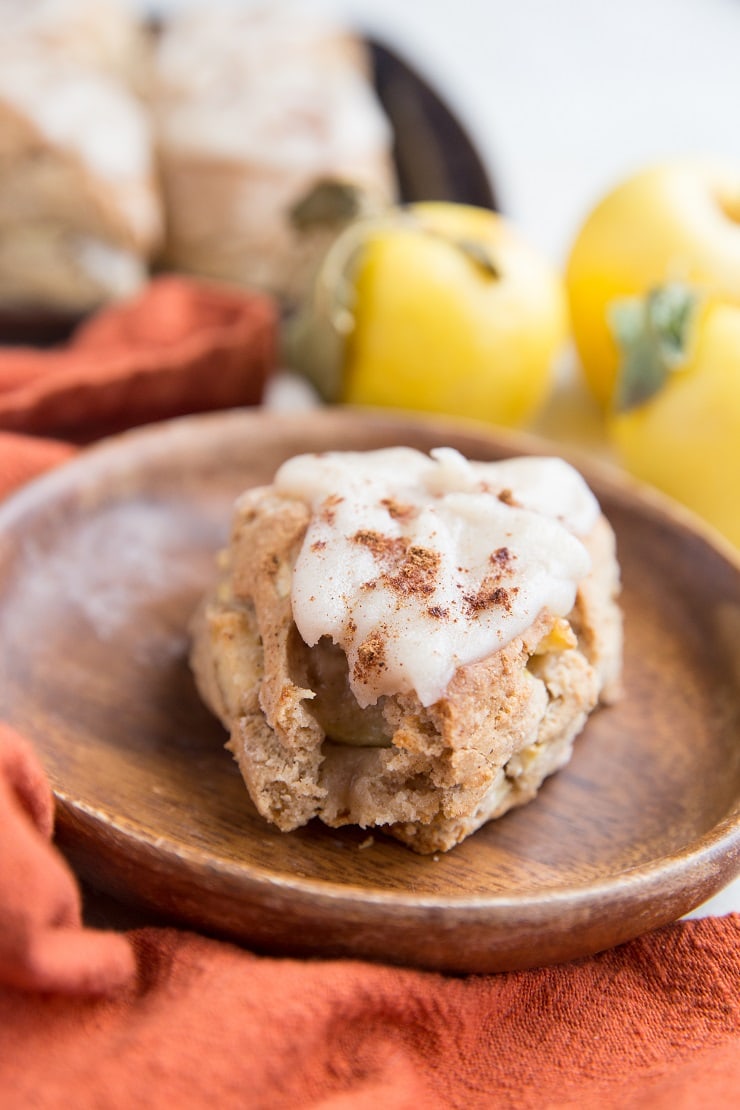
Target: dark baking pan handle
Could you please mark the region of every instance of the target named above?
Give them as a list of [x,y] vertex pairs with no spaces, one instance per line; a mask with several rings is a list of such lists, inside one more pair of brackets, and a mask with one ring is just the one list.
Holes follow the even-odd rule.
[[365,41],[371,56],[375,89],[393,130],[394,137],[393,152],[402,201],[444,200],[498,209],[495,191],[479,155],[465,129],[430,85],[387,45],[368,37]]

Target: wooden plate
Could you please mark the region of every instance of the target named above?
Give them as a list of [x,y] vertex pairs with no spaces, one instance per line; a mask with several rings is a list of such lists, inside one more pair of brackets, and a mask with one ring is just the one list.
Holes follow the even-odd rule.
[[186,660],[189,616],[212,573],[212,556],[227,534],[232,499],[244,486],[268,480],[281,460],[299,451],[404,444],[424,448],[447,443],[480,460],[549,449],[546,444],[485,432],[478,426],[328,409],[299,417],[240,411],[184,419],[129,433],[87,451],[70,464],[29,486],[0,510],[0,626],[2,634],[0,712],[38,745],[57,795],[59,843],[87,883],[161,916],[271,952],[358,956],[455,971],[488,971],[561,961],[603,949],[678,917],[718,891],[740,871],[740,565],[657,499],[647,499],[608,473],[585,471],[619,535],[626,617],[626,693],[618,705],[593,715],[567,768],[548,781],[535,802],[486,827],[447,855],[422,859],[395,842],[357,830],[334,831],[317,824],[283,835],[257,817],[224,744],[224,733],[198,700]]

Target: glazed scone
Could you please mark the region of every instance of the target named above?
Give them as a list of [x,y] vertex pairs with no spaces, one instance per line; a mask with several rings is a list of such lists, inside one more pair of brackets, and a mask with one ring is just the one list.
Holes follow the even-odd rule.
[[22,0],[0,0],[0,24],[3,30],[0,52],[4,48],[12,53],[30,47],[48,57],[59,57],[71,64],[108,73],[132,88],[141,88],[145,81],[148,51],[148,36],[142,23],[126,0]]
[[[130,12],[110,3],[94,4],[89,0],[35,0],[8,11],[0,44],[0,306],[49,309],[78,314],[137,291],[148,278],[150,261],[161,239],[162,217],[149,112],[134,88],[140,61],[138,29]],[[0,0],[0,17],[10,3]]]
[[230,733],[229,743],[259,814],[286,831],[317,817],[332,827],[349,824],[382,829],[421,853],[446,851],[488,821],[533,798],[543,780],[569,760],[574,740],[597,703],[612,700],[620,684],[622,629],[614,534],[580,475],[560,459],[527,458],[474,464],[447,447],[426,455],[404,447],[373,452],[300,456],[283,464],[271,486],[247,491],[237,502],[229,547],[221,554],[219,579],[194,618],[191,662],[201,695]]
[[311,273],[344,219],[388,205],[395,195],[390,129],[372,88],[363,47],[356,38],[297,5],[275,4],[238,9],[210,6],[171,15],[155,50],[152,100],[168,221],[163,262],[169,267],[267,291],[291,304],[305,294]]

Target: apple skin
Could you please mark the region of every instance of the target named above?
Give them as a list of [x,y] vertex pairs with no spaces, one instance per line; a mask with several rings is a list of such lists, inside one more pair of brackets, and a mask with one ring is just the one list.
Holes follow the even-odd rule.
[[[408,409],[483,420],[507,426],[526,424],[547,399],[552,385],[553,365],[567,338],[567,303],[561,274],[502,217],[491,211],[443,202],[427,202],[413,206],[367,242],[355,279],[354,328],[347,346],[342,400],[351,404]],[[478,255],[491,263],[490,271],[476,259]]]
[[607,432],[624,467],[634,476],[653,485],[690,508],[740,549],[740,496],[737,489],[740,478],[740,305],[710,300],[704,302],[694,318],[684,360],[672,369],[661,388],[644,402],[622,411],[611,412],[606,418]]
[[574,340],[587,385],[605,410],[610,404],[618,371],[619,351],[609,325],[610,305],[617,299],[640,295],[656,286],[677,281],[696,288],[698,292],[740,304],[740,167],[697,160],[667,162],[641,170],[611,190],[586,218],[574,241],[566,266],[565,277]]

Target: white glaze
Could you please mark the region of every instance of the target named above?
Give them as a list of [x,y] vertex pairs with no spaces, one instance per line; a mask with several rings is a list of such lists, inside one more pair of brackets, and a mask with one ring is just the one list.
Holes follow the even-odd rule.
[[137,242],[148,244],[156,239],[160,230],[159,204],[152,187],[154,168],[153,143],[149,120],[143,106],[129,90],[112,75],[72,64],[65,59],[30,49],[21,49],[7,56],[0,45],[0,98],[24,119],[47,144],[72,161],[77,160],[97,184],[108,193],[108,202],[114,206],[116,218],[124,220]]
[[[292,576],[292,604],[296,626],[308,646],[327,635],[347,652],[352,690],[361,706],[373,705],[381,695],[415,691],[424,706],[439,700],[458,667],[483,659],[528,628],[544,608],[562,617],[573,607],[578,583],[590,570],[590,558],[578,536],[589,532],[600,512],[597,501],[577,471],[558,458],[520,458],[498,463],[470,463],[454,449],[438,448],[428,456],[406,447],[372,451],[296,456],[281,467],[274,482],[278,493],[307,502],[313,515]],[[367,644],[380,649],[381,661],[368,667]],[[419,556],[423,566],[409,564]]]
[[297,4],[274,9],[264,6],[254,9],[189,9],[169,21],[156,54],[157,117],[166,145],[181,152],[279,170],[364,177],[366,167],[387,151],[391,140],[390,129],[370,84],[363,56],[347,35]]

